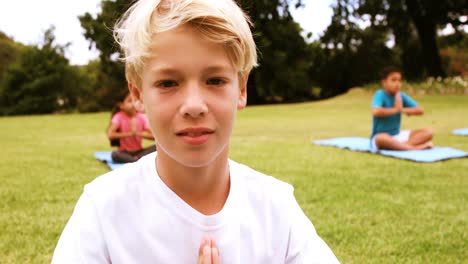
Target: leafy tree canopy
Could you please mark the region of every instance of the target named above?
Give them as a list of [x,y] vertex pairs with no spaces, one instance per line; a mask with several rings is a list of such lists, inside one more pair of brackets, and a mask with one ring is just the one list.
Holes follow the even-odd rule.
[[24,46],[20,43],[16,43],[13,39],[7,36],[7,35],[0,31],[0,80],[2,80],[7,67],[15,61],[21,50]]
[[[449,24],[456,30],[462,29],[468,22],[462,18],[468,16],[468,6],[465,0],[452,0],[442,1],[420,0],[386,0],[382,1],[378,0],[337,0],[337,2],[334,16],[339,19],[333,24],[341,24],[345,27],[352,27],[349,21],[366,20],[367,17],[370,22],[372,27],[385,27],[391,30],[395,38],[395,43],[400,51],[401,59],[406,72],[409,72],[411,76],[419,74],[414,68],[424,68],[429,76],[446,76],[442,66],[437,41],[437,29],[442,28]],[[335,32],[330,32],[333,36]],[[414,65],[415,60],[418,65]]]
[[74,105],[74,99],[73,95],[77,84],[74,73],[64,55],[66,45],[62,46],[55,44],[54,28],[52,27],[45,32],[43,43],[39,46],[26,46],[15,62],[8,66],[3,79],[0,85],[0,110],[3,115],[22,114],[33,114],[50,113]]

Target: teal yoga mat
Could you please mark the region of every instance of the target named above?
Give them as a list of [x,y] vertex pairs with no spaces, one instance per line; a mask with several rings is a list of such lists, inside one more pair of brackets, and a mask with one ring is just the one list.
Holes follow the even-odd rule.
[[94,157],[98,160],[102,161],[103,162],[112,170],[116,169],[126,164],[127,163],[114,163],[112,160],[111,155],[111,151],[100,151],[94,153]]
[[455,135],[468,136],[468,128],[459,128],[461,129],[456,129],[451,132]]
[[[375,153],[381,155],[418,162],[433,162],[456,158],[462,158],[468,156],[467,152],[449,147],[442,147],[436,146],[432,148],[424,150],[397,151],[391,150],[380,150]],[[329,146],[356,151],[373,153],[371,150],[369,138],[355,137],[341,137],[337,138],[334,138],[322,140],[315,140],[310,143],[325,146]]]

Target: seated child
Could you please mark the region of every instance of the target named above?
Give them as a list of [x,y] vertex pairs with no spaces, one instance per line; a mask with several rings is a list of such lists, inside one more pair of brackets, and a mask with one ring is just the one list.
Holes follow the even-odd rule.
[[378,90],[375,94],[372,103],[373,122],[371,139],[372,149],[375,151],[379,149],[396,150],[415,150],[431,148],[433,146],[432,141],[433,135],[431,129],[427,128],[412,130],[404,130],[400,131],[401,119],[401,114],[405,114],[409,116],[414,115],[422,115],[424,111],[422,107],[415,101],[407,95],[400,91],[402,84],[402,76],[401,72],[398,68],[389,66],[383,69],[381,73],[381,82],[383,89]]
[[[134,105],[131,94],[127,91],[119,102],[118,101],[112,112],[112,118],[107,133],[108,137],[111,141],[111,145],[118,145],[118,150],[112,152],[112,158],[115,163],[122,163],[133,162],[145,155],[155,151],[155,145],[145,148],[142,147],[142,138],[149,139],[155,139],[151,133],[147,118],[144,114],[137,111]],[[116,140],[119,144],[114,144]]]
[[245,107],[247,82],[250,71],[257,63],[256,49],[246,16],[234,0],[139,0],[130,8],[116,27],[117,38],[125,53],[128,86],[135,99],[143,103],[158,150],[125,167],[108,173],[87,184],[57,244],[52,263],[190,263],[205,264],[250,263],[339,263],[333,253],[316,232],[314,227],[297,203],[292,186],[229,159],[230,140],[237,111]]

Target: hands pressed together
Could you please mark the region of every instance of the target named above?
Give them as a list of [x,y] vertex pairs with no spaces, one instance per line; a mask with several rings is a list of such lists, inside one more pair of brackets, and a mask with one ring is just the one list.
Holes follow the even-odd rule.
[[405,115],[410,116],[410,112],[406,111],[408,110],[404,108],[402,96],[401,95],[399,91],[395,96],[394,108],[395,108],[397,113],[407,114]]
[[219,251],[214,239],[208,236],[205,236],[201,242],[198,254],[198,259],[197,264],[220,264],[220,260]]
[[405,114],[408,116],[417,115],[421,115],[424,113],[423,109],[419,106],[412,107],[406,108],[404,106],[402,97],[400,93],[398,92],[395,96],[394,108],[396,112],[396,113],[400,113]]
[[395,108],[399,111],[397,112],[402,112],[403,110],[403,101],[400,93],[398,92],[395,96],[394,108]]

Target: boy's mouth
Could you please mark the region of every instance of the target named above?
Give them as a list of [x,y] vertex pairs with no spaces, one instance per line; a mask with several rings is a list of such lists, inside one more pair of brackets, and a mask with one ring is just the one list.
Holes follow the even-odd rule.
[[214,133],[214,130],[202,127],[197,127],[193,128],[189,128],[176,132],[176,136],[180,138],[186,143],[190,145],[202,145],[206,143],[209,139],[210,135]]
[[193,137],[197,137],[208,134],[212,134],[214,131],[214,130],[206,128],[188,128],[177,132],[176,133],[177,136],[184,136]]

